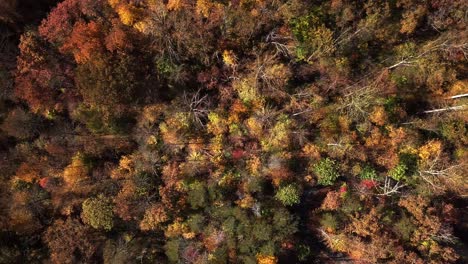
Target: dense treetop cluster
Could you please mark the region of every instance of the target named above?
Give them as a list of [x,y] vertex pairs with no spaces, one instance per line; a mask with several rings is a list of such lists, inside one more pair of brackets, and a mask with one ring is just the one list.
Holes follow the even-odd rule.
[[462,263],[467,261],[468,121],[468,1],[458,0],[331,0],[40,0],[1,0],[0,9],[0,263],[257,263],[261,264],[290,263]]

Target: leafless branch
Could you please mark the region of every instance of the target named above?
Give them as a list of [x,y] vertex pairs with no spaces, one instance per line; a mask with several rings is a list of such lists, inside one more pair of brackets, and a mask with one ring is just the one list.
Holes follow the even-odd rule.
[[438,109],[428,110],[424,111],[424,113],[435,113],[449,111],[457,111],[464,110],[466,106],[467,105],[461,105],[459,106],[455,106],[443,108]]
[[369,85],[356,89],[344,96],[344,102],[340,108],[340,110],[344,111],[348,116],[354,119],[362,119],[367,117],[369,113],[369,110],[372,105],[374,101],[375,94],[377,93],[377,88],[373,85]]
[[457,170],[464,167],[466,164],[459,164],[453,165],[446,167],[441,165],[440,158],[440,154],[430,161],[426,162],[418,172],[419,176],[426,182],[432,186],[434,190],[444,190],[444,182],[447,183],[450,181],[452,185],[456,185],[457,181],[455,179],[458,174]]
[[276,33],[276,30],[272,30],[267,36],[266,38],[266,42],[271,44],[276,48],[277,52],[278,53],[282,54],[285,56],[290,57],[292,53],[291,49],[294,48],[290,45],[285,44],[282,42],[286,42],[292,39],[289,37],[283,36]]
[[385,177],[384,185],[379,187],[380,191],[378,195],[383,196],[392,196],[392,195],[400,193],[400,189],[406,186],[406,185],[401,183],[400,181],[396,181],[396,182],[388,176]]
[[456,99],[464,97],[467,97],[468,95],[468,93],[464,93],[466,94],[461,94],[452,96],[447,99]]
[[204,121],[209,112],[208,107],[209,106],[208,95],[201,96],[201,90],[199,89],[196,93],[191,96],[190,96],[186,93],[184,93],[183,98],[184,104],[188,107],[189,111],[192,115],[195,120],[200,126],[204,127],[204,124],[203,119]]
[[400,66],[413,66],[415,62],[416,61],[409,61],[405,59],[391,66],[387,67],[388,69],[392,69]]
[[455,244],[459,239],[455,236],[453,235],[453,231],[451,227],[447,225],[443,225],[440,229],[438,233],[436,235],[432,236],[433,239],[437,241],[446,243]]
[[309,112],[313,111],[315,109],[307,109],[303,111],[302,111],[292,114],[292,116],[295,116],[303,114]]

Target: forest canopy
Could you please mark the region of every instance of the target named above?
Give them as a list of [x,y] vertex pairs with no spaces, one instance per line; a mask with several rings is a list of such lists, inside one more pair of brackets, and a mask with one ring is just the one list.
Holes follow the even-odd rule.
[[1,0],[0,5],[0,263],[304,263],[468,263],[467,179],[468,171],[468,1],[458,0],[330,0]]

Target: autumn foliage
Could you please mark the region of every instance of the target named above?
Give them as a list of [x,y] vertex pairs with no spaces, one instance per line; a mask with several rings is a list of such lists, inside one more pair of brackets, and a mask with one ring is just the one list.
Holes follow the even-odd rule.
[[[305,0],[71,0],[9,1],[0,1],[0,109],[0,263],[341,263],[466,263],[466,190],[468,130],[466,113],[467,61],[466,1],[364,0],[309,1]],[[33,2],[49,10],[39,19],[21,13]]]

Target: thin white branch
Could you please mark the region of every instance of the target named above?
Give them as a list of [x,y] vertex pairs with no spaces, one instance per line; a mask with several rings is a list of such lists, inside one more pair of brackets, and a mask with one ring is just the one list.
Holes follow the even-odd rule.
[[301,115],[301,114],[313,111],[315,109],[308,109],[306,110],[292,114],[292,116],[294,116]]
[[391,195],[399,193],[401,188],[405,187],[407,185],[400,183],[402,182],[398,181],[394,184],[393,182],[394,182],[390,177],[386,176],[385,178],[384,185],[383,187],[379,187],[379,189],[382,191],[377,195],[384,196],[391,196]]
[[414,61],[411,61],[403,60],[393,65],[388,67],[387,69],[391,69],[395,68],[399,66],[410,66],[414,64]]
[[466,105],[459,105],[461,106],[456,106],[444,108],[429,110],[423,112],[425,113],[433,113],[449,111],[455,111],[462,110],[464,109]]
[[464,94],[461,94],[449,97],[448,99],[456,99],[464,97],[467,97],[468,95],[468,93]]

